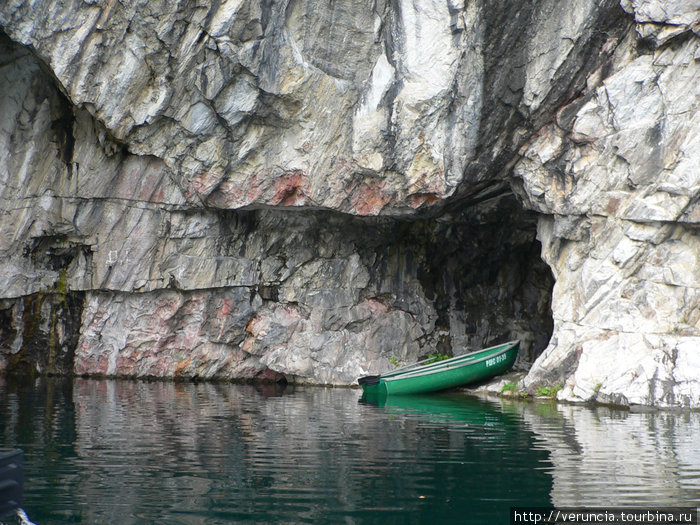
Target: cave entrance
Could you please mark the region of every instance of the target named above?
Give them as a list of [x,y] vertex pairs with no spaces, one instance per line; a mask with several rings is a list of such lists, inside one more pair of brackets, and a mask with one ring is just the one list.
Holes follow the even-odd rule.
[[512,192],[471,206],[454,207],[439,218],[417,222],[412,228],[413,244],[421,247],[421,256],[417,266],[417,274],[427,299],[431,301],[437,313],[436,331],[450,336],[441,338],[437,350],[446,353],[459,354],[516,339],[521,340],[521,351],[515,366],[517,370],[526,371],[547,346],[553,331],[551,301],[554,278],[549,267],[541,258],[541,246],[537,238],[538,214],[524,209]]

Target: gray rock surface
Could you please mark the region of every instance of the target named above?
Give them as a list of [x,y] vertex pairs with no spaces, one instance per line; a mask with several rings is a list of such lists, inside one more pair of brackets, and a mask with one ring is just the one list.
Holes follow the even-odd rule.
[[434,351],[458,353],[515,337],[524,341],[518,368],[531,369],[523,386],[563,383],[562,399],[668,406],[700,406],[699,242],[698,31],[700,16],[697,0],[678,2],[624,0],[528,1],[373,2],[370,6],[347,0],[327,5],[303,0],[192,2],[11,0],[0,10],[0,153],[0,369],[131,376],[288,379],[295,381],[342,384]]
[[[696,406],[700,395],[700,250],[698,200],[700,193],[700,120],[698,110],[700,95],[700,39],[687,30],[699,20],[700,12],[692,2],[667,5],[663,11],[654,2],[631,3],[639,27],[619,44],[607,78],[593,78],[581,97],[559,113],[561,118],[541,130],[538,137],[525,147],[513,173],[522,179],[524,199],[530,207],[543,213],[538,230],[544,257],[556,276],[552,304],[555,327],[554,337],[523,383],[530,388],[542,382],[565,384],[560,399],[597,401],[627,405]],[[686,29],[676,42],[640,53],[638,36],[655,12],[661,16],[653,22],[683,24]]]

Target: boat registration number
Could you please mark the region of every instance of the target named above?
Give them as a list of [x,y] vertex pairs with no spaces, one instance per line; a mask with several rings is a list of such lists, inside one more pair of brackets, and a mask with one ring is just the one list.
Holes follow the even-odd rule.
[[494,366],[506,360],[507,357],[506,354],[500,354],[500,355],[487,359],[485,363],[487,368],[488,367]]

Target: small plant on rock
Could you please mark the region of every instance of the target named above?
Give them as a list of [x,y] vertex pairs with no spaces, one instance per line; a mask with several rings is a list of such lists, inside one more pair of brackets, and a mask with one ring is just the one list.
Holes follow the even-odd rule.
[[513,381],[503,385],[501,392],[502,394],[515,395],[516,395],[518,388],[517,382]]
[[558,384],[548,386],[541,386],[537,388],[535,393],[536,397],[556,398],[557,393],[562,389],[562,385]]
[[436,362],[437,362],[451,358],[451,356],[437,352],[436,352],[429,355],[425,363],[426,364],[430,364]]

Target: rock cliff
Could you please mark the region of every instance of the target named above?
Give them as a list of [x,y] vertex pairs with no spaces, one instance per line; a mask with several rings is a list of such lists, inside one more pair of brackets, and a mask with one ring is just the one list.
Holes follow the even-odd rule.
[[435,351],[459,353],[515,337],[524,341],[517,366],[529,372],[522,386],[562,383],[561,399],[664,406],[700,406],[700,196],[699,47],[700,5],[697,0],[453,1],[335,2],[329,5],[305,0],[144,1],[11,1],[0,7],[0,327],[0,370],[120,376],[288,380],[340,384]]

